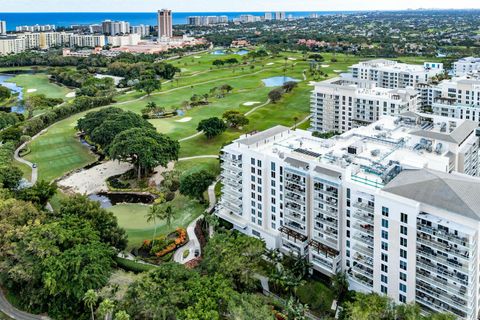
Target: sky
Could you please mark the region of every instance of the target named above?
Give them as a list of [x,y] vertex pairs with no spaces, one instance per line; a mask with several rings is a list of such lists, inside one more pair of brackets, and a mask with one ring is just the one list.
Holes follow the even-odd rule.
[[480,0],[399,0],[395,1],[389,0],[231,0],[227,1],[223,0],[0,0],[0,12],[129,12],[151,12],[163,8],[168,8],[178,12],[215,12],[224,11],[228,12],[267,11],[342,11],[365,10],[394,10],[428,8],[450,9],[473,8],[480,9]]

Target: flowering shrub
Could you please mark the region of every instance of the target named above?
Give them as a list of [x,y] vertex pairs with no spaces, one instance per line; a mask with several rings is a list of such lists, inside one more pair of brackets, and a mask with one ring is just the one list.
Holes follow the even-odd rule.
[[145,240],[142,245],[141,250],[143,250],[150,253],[150,255],[154,255],[157,257],[162,257],[178,248],[179,247],[184,245],[187,241],[187,231],[183,228],[177,228],[175,232],[167,236],[161,235],[157,237],[152,241],[148,240]]

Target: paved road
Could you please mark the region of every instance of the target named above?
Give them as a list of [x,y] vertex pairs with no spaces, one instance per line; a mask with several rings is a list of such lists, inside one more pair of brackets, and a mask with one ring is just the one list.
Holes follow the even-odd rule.
[[48,127],[34,136],[27,142],[23,143],[20,147],[16,149],[14,155],[14,159],[19,162],[25,164],[30,167],[32,172],[30,182],[33,184],[35,184],[38,178],[38,168],[33,168],[33,163],[30,162],[19,156],[19,152],[29,143],[30,143],[38,137],[48,131]]
[[0,289],[0,311],[7,315],[9,317],[16,320],[50,320],[50,318],[46,316],[35,315],[27,313],[23,311],[17,309],[10,304],[6,298],[4,294],[2,289]]

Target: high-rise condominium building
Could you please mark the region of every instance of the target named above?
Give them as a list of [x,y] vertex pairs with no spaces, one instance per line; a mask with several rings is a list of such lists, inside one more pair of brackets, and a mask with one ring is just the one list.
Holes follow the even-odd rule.
[[461,59],[454,63],[453,67],[454,75],[458,77],[460,76],[464,76],[470,73],[480,72],[480,58],[471,57],[467,57]]
[[264,15],[264,19],[265,21],[269,21],[273,20],[273,14],[270,12],[266,12]]
[[376,82],[369,80],[363,80],[348,78],[335,78],[329,80],[317,83],[311,97],[311,129],[315,131],[324,132],[345,132],[353,128],[366,125],[376,121],[382,116],[387,115],[397,115],[405,111],[417,111],[420,102],[418,93],[413,87],[402,89],[389,89],[378,87]]
[[109,35],[115,36],[116,35],[128,34],[130,31],[130,23],[125,21],[118,21],[106,20],[102,22],[102,29],[104,34]]
[[286,20],[286,13],[284,12],[275,12],[275,20]]
[[217,215],[233,224],[234,228],[245,234],[264,239],[268,248],[279,248],[282,252],[307,257],[316,271],[331,276],[339,272],[346,272],[351,289],[363,292],[375,292],[387,295],[399,303],[415,302],[427,310],[450,312],[462,319],[476,320],[479,309],[480,265],[480,179],[472,176],[478,174],[478,157],[479,139],[476,135],[477,124],[469,121],[408,112],[396,117],[385,117],[368,126],[357,128],[327,140],[313,137],[311,132],[300,130],[295,131],[279,126],[256,134],[243,136],[222,150],[222,197],[216,209]]
[[145,37],[150,35],[150,26],[141,24],[141,25],[131,27],[131,33],[140,35],[141,37]]
[[172,24],[173,26],[172,14],[172,10],[163,9],[158,11],[157,15],[158,25],[158,34],[159,38],[165,37],[170,39],[173,35],[173,31]]
[[1,21],[0,19],[0,35],[5,35],[7,34],[7,30],[6,21]]
[[228,23],[228,16],[223,15],[221,16],[190,16],[187,18],[187,22],[189,25],[198,26],[206,26],[220,24],[224,24]]
[[443,64],[427,62],[422,65],[415,65],[400,63],[394,61],[381,59],[366,61],[350,66],[350,73],[353,78],[367,80],[375,81],[379,87],[395,89],[398,88],[417,87],[418,84],[422,83],[426,83],[433,77],[443,72]]

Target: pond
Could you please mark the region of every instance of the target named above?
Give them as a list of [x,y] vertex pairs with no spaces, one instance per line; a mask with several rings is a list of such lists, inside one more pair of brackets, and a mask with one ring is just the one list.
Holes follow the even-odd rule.
[[12,112],[21,113],[23,113],[25,110],[24,106],[19,102],[22,101],[23,97],[23,88],[18,86],[14,83],[10,82],[5,82],[7,81],[15,76],[16,75],[8,74],[4,74],[0,73],[0,85],[1,85],[7,88],[11,91],[13,95],[17,95],[17,105],[13,106],[11,109]]
[[292,82],[290,81],[299,82],[300,80],[289,77],[279,76],[276,77],[273,77],[265,79],[262,80],[266,87],[277,87],[281,86],[287,82]]
[[216,50],[211,53],[214,55],[225,55],[225,51],[223,50]]
[[123,203],[131,203],[150,204],[154,202],[155,198],[153,195],[147,194],[125,193],[100,193],[96,194],[92,194],[87,197],[91,200],[100,202],[101,208],[109,208],[115,205]]
[[235,53],[238,55],[242,55],[240,56],[246,55],[250,52],[247,50],[241,50]]

